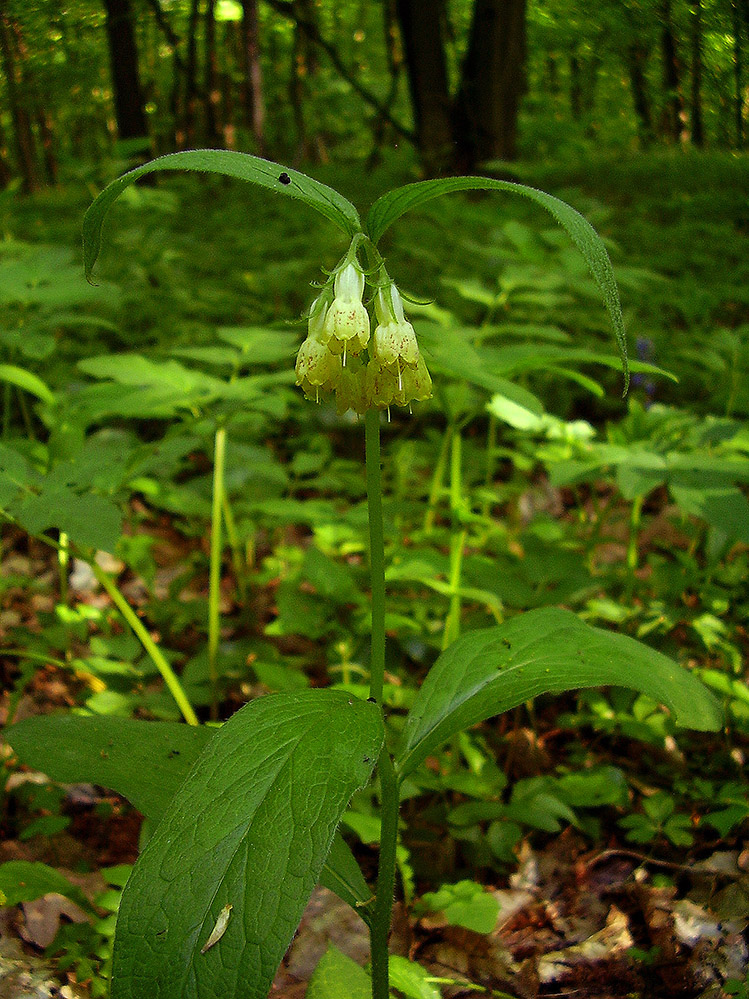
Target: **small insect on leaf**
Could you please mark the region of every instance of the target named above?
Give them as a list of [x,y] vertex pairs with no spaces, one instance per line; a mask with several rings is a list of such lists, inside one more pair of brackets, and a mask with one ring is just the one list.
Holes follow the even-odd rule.
[[283,184],[287,185],[291,183],[291,179],[286,172],[282,172],[279,176],[278,181]]
[[222,908],[220,912],[213,930],[205,943],[201,949],[200,953],[204,954],[218,942],[226,931],[233,905],[229,903]]

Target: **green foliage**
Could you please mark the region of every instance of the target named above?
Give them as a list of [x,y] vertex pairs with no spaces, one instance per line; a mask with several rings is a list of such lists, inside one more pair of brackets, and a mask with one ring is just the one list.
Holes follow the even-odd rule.
[[[111,995],[172,995],[176,981],[186,996],[221,987],[229,995],[240,975],[250,996],[264,997],[325,861],[340,816],[354,790],[366,782],[375,764],[382,741],[382,722],[377,708],[333,692],[312,691],[260,699],[247,705],[226,723],[204,750],[199,767],[190,774],[142,855],[126,887],[119,913]],[[233,907],[226,931],[215,947],[202,951],[225,905]],[[148,959],[140,946],[144,935],[149,941]]]

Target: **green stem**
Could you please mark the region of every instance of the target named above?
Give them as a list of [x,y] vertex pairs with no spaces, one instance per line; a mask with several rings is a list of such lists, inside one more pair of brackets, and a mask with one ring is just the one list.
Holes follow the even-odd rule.
[[370,696],[382,705],[385,658],[385,588],[384,565],[384,536],[383,523],[379,410],[368,410],[365,417],[365,441],[366,475],[370,544],[370,560],[372,625],[370,679]]
[[61,605],[67,606],[68,602],[68,575],[70,554],[69,541],[67,533],[61,531],[59,535],[58,561],[59,581],[59,601]]
[[224,493],[222,506],[223,518],[226,529],[228,542],[230,547],[240,602],[243,607],[247,605],[247,576],[243,548],[239,536],[232,508],[228,496]]
[[380,778],[381,820],[380,848],[376,895],[370,930],[372,978],[372,999],[389,999],[389,956],[388,941],[392,916],[397,855],[397,840],[399,805],[399,790],[391,758],[385,745],[378,760],[378,773]]
[[142,623],[109,575],[94,562],[90,562],[93,572],[153,661],[181,712],[188,724],[198,726],[199,721],[177,677],[161,651],[155,643]]
[[463,552],[467,537],[467,528],[460,523],[463,503],[462,484],[462,439],[460,430],[456,427],[452,436],[450,494],[450,504],[452,524],[450,562],[450,575],[449,584],[451,593],[449,610],[445,623],[442,647],[443,651],[459,637],[461,618],[461,600],[460,591],[462,571]]
[[211,691],[210,715],[212,720],[218,720],[218,675],[217,664],[220,633],[220,594],[222,551],[222,511],[224,492],[225,449],[226,439],[226,427],[222,425],[217,428],[215,436],[213,482],[209,576],[208,639],[209,679]]
[[[381,827],[379,864],[374,908],[370,929],[372,972],[372,999],[389,999],[389,965],[388,938],[391,924],[396,870],[399,799],[399,791],[391,757],[385,744],[378,760],[377,770],[380,781]],[[370,562],[372,601],[372,631],[370,677],[370,695],[382,708],[385,658],[385,591],[380,438],[380,419],[378,410],[369,410],[365,416],[366,472],[370,540]]]
[[453,424],[448,424],[443,437],[433,475],[429,493],[427,509],[423,525],[424,533],[428,535],[433,531],[437,505],[443,486],[453,432]]

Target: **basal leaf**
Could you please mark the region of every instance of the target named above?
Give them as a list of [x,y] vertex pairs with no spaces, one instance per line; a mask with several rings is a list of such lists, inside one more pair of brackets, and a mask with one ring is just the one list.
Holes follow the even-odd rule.
[[[311,690],[296,693],[270,695],[247,704],[217,732],[185,781],[135,867],[123,895],[116,932],[111,999],[195,999],[212,996],[264,999],[328,854],[339,819],[353,792],[369,779],[385,735],[377,706],[350,698],[344,692]],[[220,941],[201,954],[221,914],[231,905],[231,914]]]
[[169,722],[152,722],[113,717],[85,717],[61,715],[28,718],[7,729],[3,737],[12,747],[22,762],[47,774],[52,780],[63,783],[91,782],[116,791],[125,797],[142,813],[157,822],[216,729]]
[[602,241],[591,225],[573,208],[555,197],[531,187],[490,178],[478,177],[451,177],[409,184],[389,192],[378,199],[372,206],[367,217],[366,228],[373,242],[377,243],[386,230],[406,212],[444,194],[469,190],[493,190],[516,194],[534,201],[548,211],[565,230],[584,257],[604,300],[617,339],[625,374],[625,394],[629,381],[626,338],[618,290],[608,254]]
[[570,612],[559,608],[542,608],[524,613],[497,627],[466,634],[439,656],[419,691],[404,727],[395,763],[401,777],[411,773],[425,757],[457,732],[543,693],[555,693],[583,687],[614,685],[636,689],[672,709],[681,725],[705,731],[719,730],[723,717],[717,700],[695,677],[658,652],[626,636],[591,627]]
[[295,170],[252,155],[232,151],[207,149],[184,151],[165,155],[128,172],[110,184],[99,195],[86,212],[83,225],[83,246],[86,277],[90,277],[101,247],[101,230],[104,217],[121,192],[141,177],[155,172],[183,170],[218,174],[250,182],[301,201],[318,211],[350,236],[361,229],[358,212],[353,205],[335,190]]

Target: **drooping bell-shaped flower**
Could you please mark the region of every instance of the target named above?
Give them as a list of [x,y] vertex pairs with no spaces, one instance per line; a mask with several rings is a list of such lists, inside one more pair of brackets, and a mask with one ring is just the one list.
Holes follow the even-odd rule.
[[334,300],[327,311],[324,328],[329,348],[332,352],[343,355],[345,361],[346,354],[357,354],[366,347],[370,337],[370,322],[368,313],[362,301],[365,282],[364,275],[355,262],[348,262],[342,266],[335,276],[334,283]]

